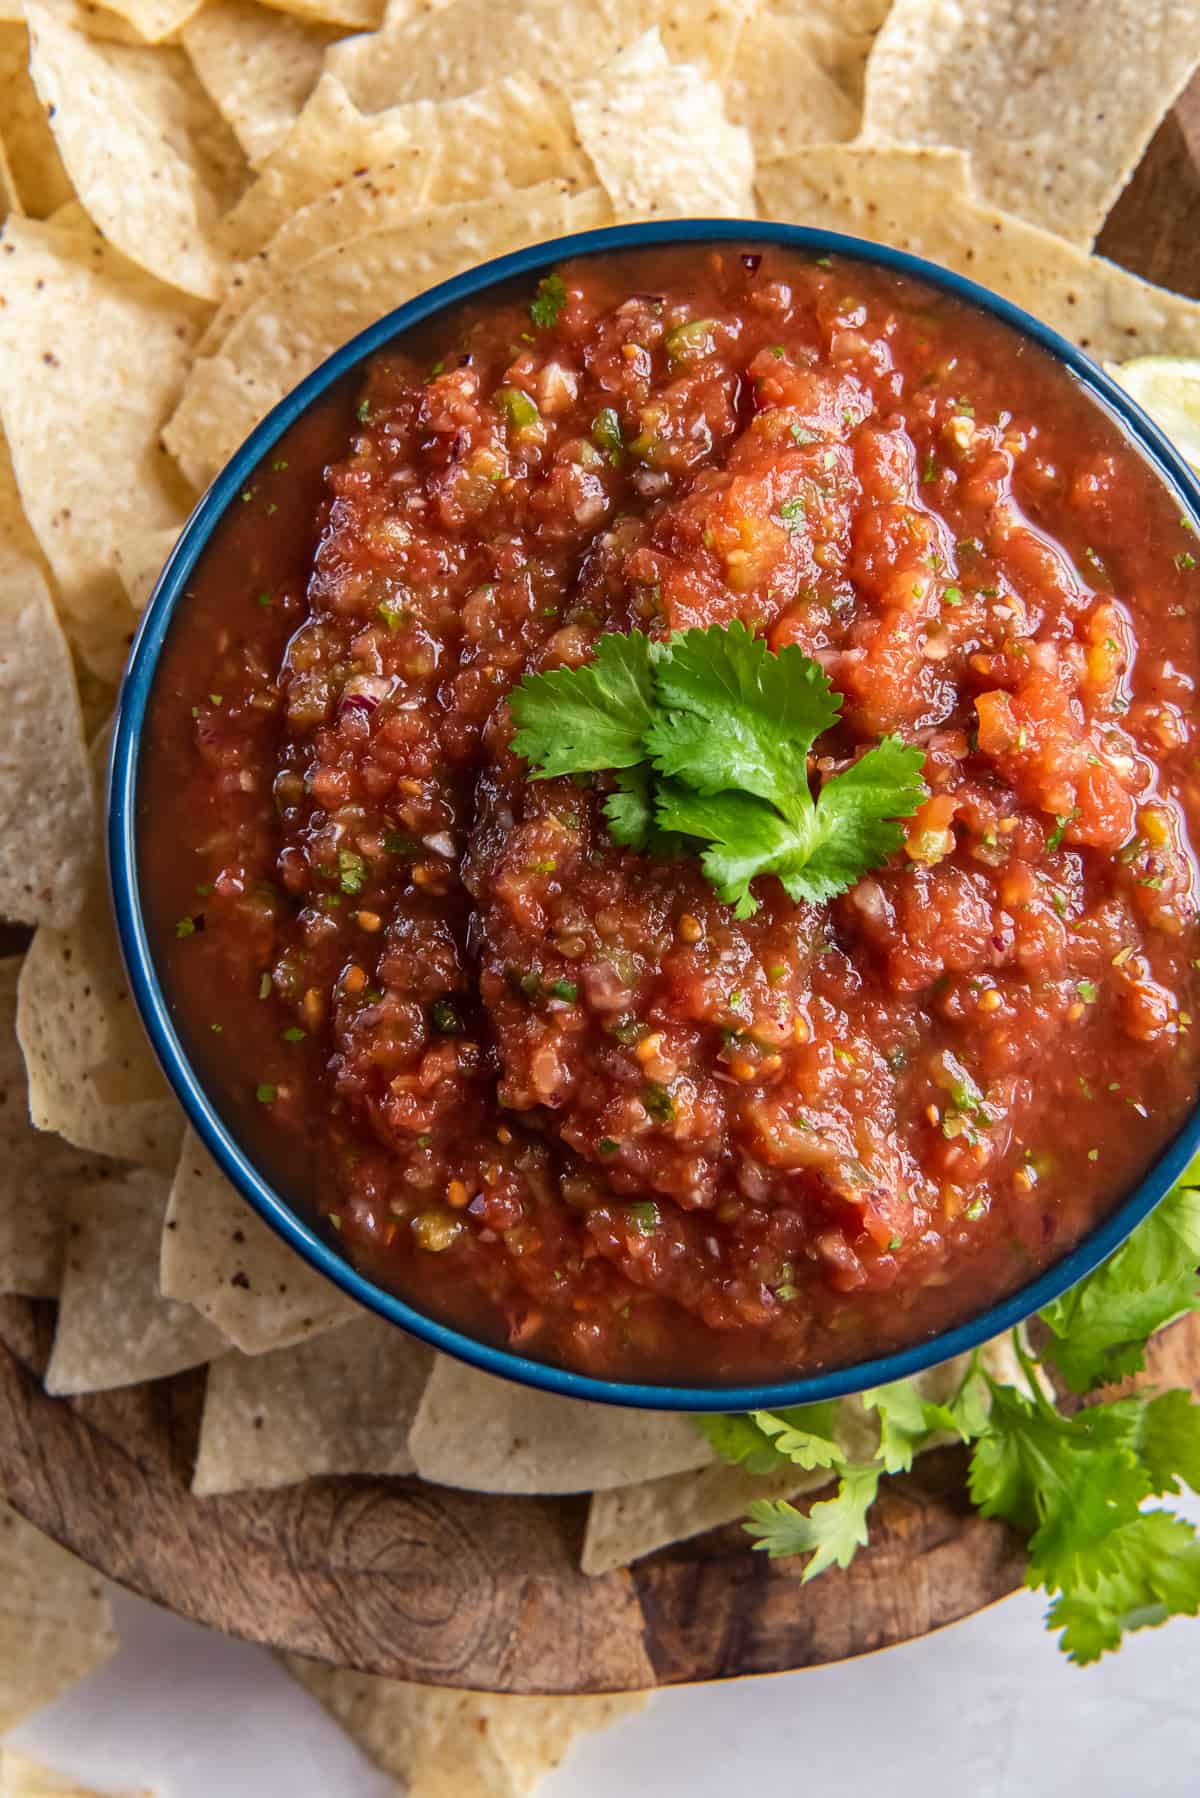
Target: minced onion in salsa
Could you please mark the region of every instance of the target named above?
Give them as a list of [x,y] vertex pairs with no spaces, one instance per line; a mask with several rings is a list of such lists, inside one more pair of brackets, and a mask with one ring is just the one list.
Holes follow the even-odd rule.
[[[934,290],[851,259],[811,259],[772,248],[685,248],[578,259],[533,287],[507,288],[399,342],[299,422],[264,462],[212,542],[173,624],[156,681],[139,780],[139,855],[163,980],[191,1053],[250,1152],[368,1275],[465,1330],[596,1376],[726,1382],[815,1370],[904,1345],[975,1312],[1056,1259],[1115,1203],[1177,1129],[1196,1095],[1200,943],[1193,838],[1200,800],[1194,721],[1200,548],[1177,499],[1070,373],[1000,322]],[[927,793],[895,854],[828,903],[792,902],[771,875],[754,881],[757,913],[739,921],[696,859],[618,848],[604,823],[605,773],[536,781],[512,748],[507,694],[530,672],[585,665],[604,632],[669,633],[736,620],[819,661],[843,701],[840,719],[809,758],[815,787],[889,732],[923,751]]]

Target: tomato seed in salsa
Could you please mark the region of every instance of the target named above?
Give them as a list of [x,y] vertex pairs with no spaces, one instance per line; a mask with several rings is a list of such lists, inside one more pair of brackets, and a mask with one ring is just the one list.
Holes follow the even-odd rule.
[[[287,433],[225,518],[177,614],[156,680],[139,784],[141,866],[167,989],[193,1058],[237,1131],[285,1191],[315,1210],[353,1263],[421,1308],[474,1333],[597,1376],[728,1382],[814,1371],[905,1345],[976,1312],[1056,1259],[1119,1200],[1179,1127],[1197,1092],[1197,582],[1196,536],[1177,498],[1071,373],[997,319],[925,286],[854,260],[733,246],[583,258],[440,319],[382,353]],[[509,695],[530,675],[587,668],[606,634],[651,638],[739,623],[776,654],[791,646],[820,666],[842,707],[806,758],[815,796],[890,736],[920,753],[921,796],[878,866],[868,861],[828,900],[791,899],[773,873],[752,878],[753,915],[740,918],[706,875],[701,846],[624,848],[608,826],[618,774],[603,767],[541,780],[514,748]]]

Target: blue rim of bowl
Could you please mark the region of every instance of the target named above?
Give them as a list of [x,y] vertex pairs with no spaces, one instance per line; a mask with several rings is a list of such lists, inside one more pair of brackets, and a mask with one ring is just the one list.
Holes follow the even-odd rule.
[[684,243],[774,244],[814,255],[842,255],[927,283],[1000,319],[1064,363],[1147,457],[1200,530],[1200,484],[1161,430],[1090,357],[1035,317],[968,279],[918,257],[849,235],[763,221],[695,219],[600,229],[557,238],[487,262],[431,289],[384,317],[343,346],[277,405],[252,433],[197,504],[158,581],[137,632],[118,699],[110,760],[107,838],[111,888],[119,938],[135,1002],[166,1076],[194,1129],[218,1165],[270,1228],[346,1294],[434,1347],[485,1372],[563,1396],[635,1408],[704,1413],[768,1409],[835,1398],[910,1376],[979,1345],[1042,1309],[1098,1266],[1168,1192],[1200,1146],[1200,1107],[1193,1112],[1147,1173],[1104,1221],[1044,1273],[969,1320],[886,1355],[793,1379],[725,1387],[685,1387],[597,1379],[492,1346],[437,1321],[362,1276],[293,1210],[244,1153],[193,1069],[175,1028],[152,958],[139,890],[136,837],[136,781],[142,730],[157,663],[177,603],[217,524],[258,463],[303,411],[349,371],[403,332],[443,310],[512,279],[545,271],[569,257]]

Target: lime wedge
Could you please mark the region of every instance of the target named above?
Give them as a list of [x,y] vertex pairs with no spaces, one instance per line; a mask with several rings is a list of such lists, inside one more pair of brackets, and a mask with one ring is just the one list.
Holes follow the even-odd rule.
[[1145,356],[1117,365],[1108,365],[1108,371],[1150,415],[1194,469],[1200,472],[1200,359]]

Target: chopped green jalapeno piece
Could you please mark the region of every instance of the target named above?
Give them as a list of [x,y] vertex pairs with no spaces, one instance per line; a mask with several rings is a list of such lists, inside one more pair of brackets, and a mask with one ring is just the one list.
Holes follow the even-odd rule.
[[431,1026],[436,1033],[445,1036],[457,1036],[463,1034],[463,1025],[457,1009],[449,1000],[439,999],[430,1004],[429,1013]]
[[618,466],[624,454],[623,440],[619,416],[613,407],[605,407],[592,419],[591,438],[594,445],[606,454],[611,464]]
[[660,1122],[671,1122],[676,1116],[675,1102],[668,1089],[659,1083],[652,1083],[643,1090],[642,1099],[646,1110],[651,1117]]
[[514,386],[505,386],[497,390],[494,396],[495,403],[502,412],[510,430],[517,434],[537,427],[540,422],[540,415],[534,400],[522,390]]
[[674,365],[686,367],[694,365],[713,353],[715,349],[715,321],[707,318],[686,320],[668,330],[663,341],[669,358]]
[[342,892],[349,895],[356,895],[361,891],[367,880],[367,864],[362,856],[350,850],[339,850],[338,855],[338,879]]

